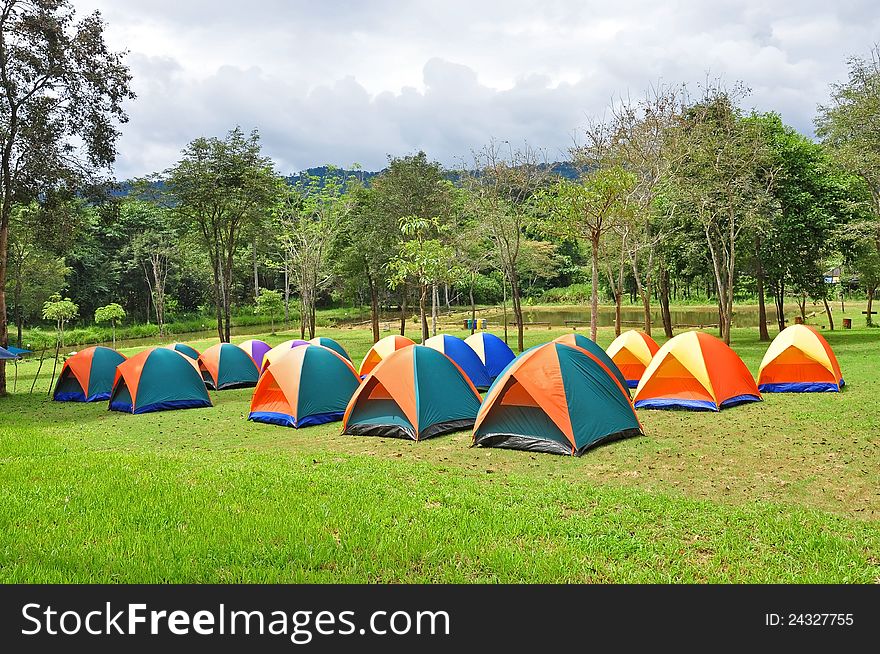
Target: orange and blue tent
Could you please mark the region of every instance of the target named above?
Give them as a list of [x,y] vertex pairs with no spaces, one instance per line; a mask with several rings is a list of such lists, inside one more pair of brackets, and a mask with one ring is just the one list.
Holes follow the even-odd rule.
[[270,344],[258,339],[249,339],[238,345],[238,347],[245,351],[253,360],[258,368],[262,368],[262,365],[264,356],[271,348]]
[[626,379],[629,388],[636,388],[647,367],[660,348],[654,339],[643,331],[629,330],[619,335],[605,351]]
[[474,425],[473,444],[478,446],[507,448],[579,456],[591,448],[601,444],[644,433],[629,399],[628,390],[598,357],[587,350],[555,341],[529,349],[516,358],[496,380],[487,393]]
[[117,366],[126,360],[125,356],[113,349],[101,346],[94,346],[80,351],[65,360],[53,394],[53,400],[60,401],[90,402],[110,399]]
[[317,337],[309,340],[309,344],[322,346],[332,350],[350,362],[351,361],[351,357],[342,345],[332,338],[324,337]]
[[795,323],[781,331],[770,345],[761,363],[758,381],[758,387],[761,392],[837,392],[845,384],[836,356],[824,337],[811,327]]
[[739,404],[761,400],[761,395],[750,372],[738,355],[721,340],[705,332],[692,331],[680,334],[667,341],[653,358],[641,379],[634,397],[634,407],[653,409],[678,408],[715,411]]
[[348,403],[360,384],[360,378],[350,362],[331,349],[321,346],[296,348],[270,366],[261,377],[254,392],[248,420],[296,428],[321,424],[342,419]]
[[198,366],[206,385],[211,389],[220,390],[255,386],[259,377],[259,370],[251,356],[238,346],[228,343],[219,343],[202,352],[198,359]]
[[485,332],[478,332],[467,337],[465,341],[476,353],[485,366],[490,378],[494,380],[516,356],[509,346],[501,339],[493,334]]
[[463,340],[454,336],[442,334],[428,338],[423,344],[443,353],[455,362],[467,376],[477,389],[485,390],[491,385],[492,381],[485,366],[472,348]]
[[163,410],[208,407],[212,405],[196,361],[169,348],[149,348],[117,365],[109,406],[111,410],[137,414]]
[[481,401],[478,391],[459,367],[448,357],[434,349],[417,344],[393,352],[383,359],[366,378],[349,402],[343,420],[343,434],[404,438],[418,441],[438,435],[471,427],[474,423]]
[[273,363],[281,358],[294,348],[311,345],[308,341],[299,339],[292,339],[283,342],[265,353],[260,370],[265,370]]
[[359,369],[360,376],[365,376],[371,372],[381,361],[395,351],[415,345],[414,341],[404,336],[395,335],[391,335],[381,339],[375,343],[367,353],[361,363]]
[[[571,333],[553,339],[557,342],[576,347],[586,350],[600,360],[611,372],[617,379],[623,387],[628,389],[628,384],[626,379],[618,367],[600,346],[593,340],[581,334],[577,334]],[[627,394],[629,397],[629,392],[627,389]]]
[[186,344],[182,343],[173,343],[165,346],[163,346],[167,349],[171,349],[181,353],[190,358],[194,360],[197,360],[199,356],[199,351],[192,347]]

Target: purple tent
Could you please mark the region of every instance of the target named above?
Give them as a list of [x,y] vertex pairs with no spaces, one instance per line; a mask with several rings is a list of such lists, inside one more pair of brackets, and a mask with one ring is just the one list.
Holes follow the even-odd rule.
[[262,367],[263,359],[265,354],[272,349],[270,345],[262,340],[252,339],[237,345],[251,356],[257,365],[258,369]]

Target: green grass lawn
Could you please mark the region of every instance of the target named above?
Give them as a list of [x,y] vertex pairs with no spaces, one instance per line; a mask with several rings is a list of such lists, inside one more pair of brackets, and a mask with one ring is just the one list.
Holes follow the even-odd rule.
[[[766,395],[764,401],[717,413],[639,411],[647,435],[599,447],[579,459],[527,452],[469,448],[469,434],[464,432],[420,442],[339,435],[339,423],[296,430],[245,421],[252,389],[211,392],[214,408],[136,415],[108,412],[105,404],[53,403],[46,396],[51,367],[44,366],[33,395],[27,393],[37,368],[33,361],[19,365],[18,393],[0,401],[0,582],[880,582],[880,329],[826,333],[838,355],[848,387],[840,394]],[[736,331],[733,346],[755,373],[765,348],[753,329]],[[368,330],[328,329],[320,332],[342,342],[357,364],[371,343]],[[563,330],[528,329],[527,346],[558,336]],[[607,346],[614,334],[605,329],[598,340]],[[266,339],[276,343],[292,335],[280,334]]]

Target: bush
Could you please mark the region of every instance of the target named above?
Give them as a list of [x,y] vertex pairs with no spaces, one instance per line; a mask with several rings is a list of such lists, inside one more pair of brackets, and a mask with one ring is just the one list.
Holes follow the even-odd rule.
[[579,304],[588,303],[591,298],[591,284],[587,283],[579,283],[561,288],[552,288],[545,291],[541,298],[541,302],[556,304]]

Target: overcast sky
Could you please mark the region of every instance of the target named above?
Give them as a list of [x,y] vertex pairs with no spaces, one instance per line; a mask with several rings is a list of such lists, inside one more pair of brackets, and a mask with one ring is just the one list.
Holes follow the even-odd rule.
[[388,157],[422,150],[448,166],[462,161],[491,138],[528,142],[547,150],[550,159],[562,159],[588,116],[600,114],[616,94],[637,95],[657,81],[698,83],[709,74],[731,83],[741,79],[751,90],[747,107],[780,111],[785,121],[810,136],[815,107],[826,99],[830,82],[844,78],[848,55],[865,55],[880,36],[880,12],[875,0],[743,0],[559,1],[547,0],[333,1],[259,0],[73,0],[79,12],[101,10],[108,25],[107,39],[114,49],[126,49],[138,99],[127,105],[131,121],[124,126],[116,172],[121,178],[161,171],[174,163],[183,145],[199,136],[220,136],[236,125],[260,129],[265,149],[283,174],[326,163],[347,167],[356,161],[369,170],[382,169]]

